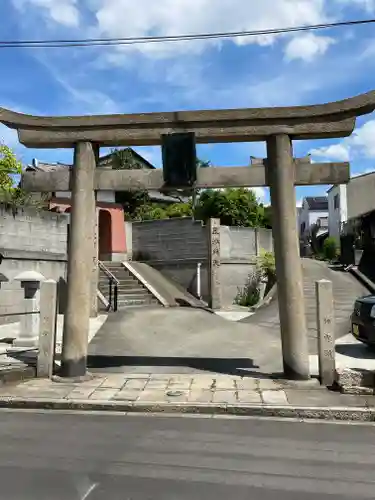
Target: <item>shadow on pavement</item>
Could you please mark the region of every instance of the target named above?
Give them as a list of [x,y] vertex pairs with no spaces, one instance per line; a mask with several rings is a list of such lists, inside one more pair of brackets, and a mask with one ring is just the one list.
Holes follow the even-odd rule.
[[208,358],[186,357],[165,357],[143,356],[118,356],[90,355],[88,358],[88,369],[102,369],[118,367],[133,366],[143,366],[148,367],[152,366],[159,367],[185,367],[204,371],[235,375],[246,376],[250,369],[255,369],[259,368],[252,359],[246,358]]

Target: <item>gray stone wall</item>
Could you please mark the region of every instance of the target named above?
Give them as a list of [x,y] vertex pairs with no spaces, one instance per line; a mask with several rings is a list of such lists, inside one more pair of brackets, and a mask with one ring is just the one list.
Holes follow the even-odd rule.
[[250,228],[221,226],[221,262],[220,271],[221,293],[222,306],[225,308],[232,305],[239,289],[243,289],[249,276],[254,272],[258,256],[260,255],[262,250],[269,251],[273,251],[273,244],[272,231],[264,228]]
[[208,297],[208,277],[207,273],[208,251],[208,241],[207,228],[199,221],[194,221],[189,218],[176,218],[167,220],[138,222],[132,224],[132,259],[147,262],[158,270],[176,281],[195,295],[196,291],[197,267],[198,262],[202,263],[201,276],[201,285],[202,295],[205,301]]
[[206,233],[206,229],[200,221],[194,221],[189,218],[176,218],[157,221],[149,221],[132,223],[132,252],[134,260],[142,260],[168,262],[191,260],[196,261],[207,260],[208,245],[208,241]]
[[0,270],[2,280],[6,280],[0,286],[0,324],[10,323],[19,321],[19,316],[24,312],[23,305],[24,292],[19,282],[13,280],[17,275],[24,271],[33,270],[41,273],[48,279],[53,279],[57,281],[64,280],[66,276],[67,250],[67,239],[69,216],[45,211],[39,212],[32,210],[24,210],[14,214],[0,206],[0,253],[1,257]]
[[375,201],[374,197],[375,183],[375,173],[373,172],[367,174],[352,178],[347,186],[347,214],[348,220],[359,217],[375,210]]
[[[197,262],[202,262],[201,275],[201,287],[203,299],[207,301],[209,292],[208,279],[208,255],[209,251],[208,238],[208,228],[198,221],[193,221],[188,218],[181,218],[158,221],[149,221],[132,224],[132,256],[133,260],[147,261],[152,266],[179,283],[195,295],[196,291]],[[224,308],[232,305],[239,288],[243,288],[249,275],[254,271],[257,258],[262,249],[269,251],[273,250],[272,230],[220,226],[220,267],[219,272],[221,291],[221,301]]]

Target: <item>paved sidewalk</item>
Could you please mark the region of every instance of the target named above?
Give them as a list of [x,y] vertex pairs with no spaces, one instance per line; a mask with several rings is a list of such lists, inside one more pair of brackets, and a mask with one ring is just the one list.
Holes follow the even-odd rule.
[[228,413],[232,414],[316,418],[375,420],[375,396],[355,396],[335,393],[320,387],[318,381],[313,379],[307,382],[299,382],[222,375],[180,374],[182,375],[140,374],[97,374],[90,380],[80,383],[69,381],[52,381],[44,379],[36,379],[0,387],[0,407],[9,407],[93,410],[111,410],[131,412],[204,413]]

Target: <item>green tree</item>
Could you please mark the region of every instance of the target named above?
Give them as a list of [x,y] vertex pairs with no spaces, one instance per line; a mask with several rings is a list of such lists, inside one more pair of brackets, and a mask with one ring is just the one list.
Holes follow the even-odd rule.
[[[147,190],[129,190],[127,191],[116,192],[115,198],[117,203],[121,204],[123,206],[125,214],[130,218],[137,216],[141,213],[140,207],[150,205],[151,202]],[[113,169],[118,170],[136,170],[144,168],[143,164],[135,158],[134,154],[130,148],[124,149],[113,149],[111,152]]]
[[192,204],[192,202],[190,201],[186,203],[176,203],[169,206],[165,209],[166,215],[169,218],[191,217],[192,217],[193,213]]
[[264,226],[265,218],[265,213],[264,206],[258,202],[257,198],[254,192],[245,188],[226,188],[222,190],[214,190],[210,189],[202,192],[199,198],[195,212],[195,218],[206,221],[210,218],[219,218],[223,225],[233,226],[254,227],[260,227]]
[[40,196],[36,197],[31,194],[26,192],[21,188],[20,183],[16,184],[17,181],[15,177],[22,175],[22,164],[17,158],[12,149],[0,142],[0,203],[9,206],[12,210],[16,210],[19,207],[32,207],[39,210],[47,207],[48,203],[48,194],[41,194]]
[[18,161],[16,156],[14,152],[9,147],[4,144],[0,144],[0,189],[4,195],[5,193],[12,194],[16,188],[14,188],[14,181],[13,176],[22,174],[22,163]]
[[135,211],[131,218],[136,221],[155,220],[167,219],[168,217],[165,210],[161,207],[156,204],[145,204],[138,207]]

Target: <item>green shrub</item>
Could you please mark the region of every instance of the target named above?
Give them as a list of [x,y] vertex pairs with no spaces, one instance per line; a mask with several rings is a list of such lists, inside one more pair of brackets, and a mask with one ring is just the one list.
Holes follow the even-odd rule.
[[253,274],[249,275],[248,279],[243,289],[239,289],[235,298],[234,303],[240,306],[247,307],[251,307],[257,304],[260,300],[260,288],[261,274],[258,268]]
[[335,239],[331,237],[329,237],[324,241],[323,248],[323,253],[325,258],[330,261],[336,258],[337,256],[337,244]]
[[276,268],[275,257],[273,253],[265,250],[261,250],[261,254],[257,261],[257,266],[262,276],[260,277],[267,281],[265,293],[266,295],[276,282]]

